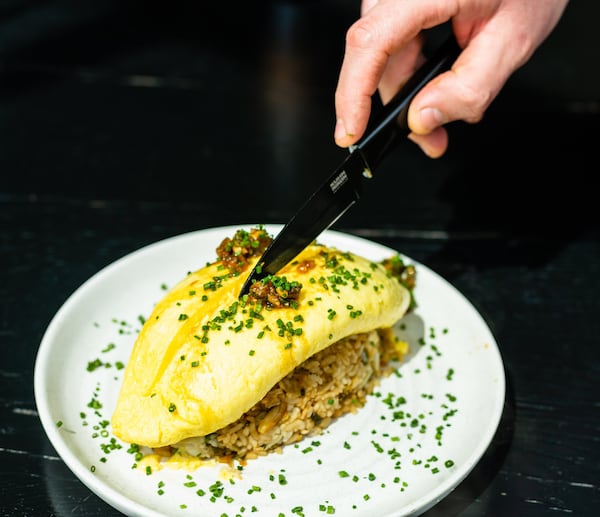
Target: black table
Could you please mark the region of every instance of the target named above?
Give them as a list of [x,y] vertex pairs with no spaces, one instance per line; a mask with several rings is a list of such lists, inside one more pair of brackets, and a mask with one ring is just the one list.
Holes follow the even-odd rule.
[[[33,395],[33,365],[41,337],[55,313],[77,287],[106,265],[147,244],[182,233],[215,226],[284,222],[345,153],[333,144],[333,93],[341,60],[345,30],[358,15],[358,2],[274,1],[233,9],[208,3],[134,1],[30,2],[13,0],[0,5],[0,345],[0,510],[2,515],[118,515],[72,474],[52,448],[40,424]],[[428,160],[408,141],[382,165],[365,196],[334,228],[396,248],[442,275],[476,306],[494,333],[503,357],[507,380],[506,406],[496,436],[478,466],[448,497],[426,513],[430,516],[598,515],[600,502],[598,314],[600,255],[597,190],[600,83],[598,46],[594,38],[600,11],[595,2],[572,2],[559,26],[526,67],[516,73],[479,125],[452,124],[450,151],[440,160]]]

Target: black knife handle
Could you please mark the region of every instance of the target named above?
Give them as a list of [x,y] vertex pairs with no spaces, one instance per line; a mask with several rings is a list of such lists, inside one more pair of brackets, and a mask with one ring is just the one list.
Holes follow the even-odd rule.
[[364,158],[373,171],[396,145],[402,137],[406,137],[410,132],[407,120],[409,106],[416,94],[434,77],[451,68],[461,50],[452,34],[437,49],[434,53],[415,73],[389,102],[385,104],[379,112],[373,116],[368,125],[365,135],[353,148],[360,150]]

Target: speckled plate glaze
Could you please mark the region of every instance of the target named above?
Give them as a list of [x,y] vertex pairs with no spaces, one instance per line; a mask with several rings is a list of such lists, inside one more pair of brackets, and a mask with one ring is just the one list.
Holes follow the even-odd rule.
[[[351,515],[358,517],[395,517],[421,514],[446,496],[475,466],[491,442],[502,414],[505,392],[505,373],[497,344],[485,321],[464,296],[432,270],[406,257],[417,268],[416,309],[396,326],[396,333],[410,343],[411,351],[396,373],[385,379],[360,412],[340,418],[321,436],[309,438],[276,454],[249,461],[242,471],[222,465],[205,466],[194,471],[163,469],[147,474],[144,469],[131,467],[136,462],[127,445],[112,437],[109,421],[115,404],[125,364],[143,318],[163,295],[165,288],[215,258],[217,244],[240,228],[251,229],[252,224],[201,230],[161,241],[136,251],[101,270],[75,291],[53,318],[41,342],[35,365],[35,397],[42,424],[53,446],[69,468],[90,490],[124,514],[144,516],[234,516],[238,515],[295,516]],[[378,261],[397,253],[393,250],[370,241],[334,231],[323,232],[319,241]],[[274,236],[282,226],[268,224],[265,228]]]

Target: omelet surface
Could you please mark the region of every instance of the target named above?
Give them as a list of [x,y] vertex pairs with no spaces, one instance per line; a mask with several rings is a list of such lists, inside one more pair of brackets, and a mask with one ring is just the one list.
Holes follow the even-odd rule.
[[303,284],[297,299],[290,307],[268,308],[262,305],[238,300],[238,295],[245,279],[258,258],[253,258],[247,271],[237,276],[230,276],[219,260],[190,274],[166,294],[147,319],[136,341],[126,368],[112,423],[113,434],[125,441],[151,447],[170,445],[187,438],[207,435],[235,421],[259,401],[280,380],[309,357],[347,336],[393,325],[408,311],[411,293],[381,266],[357,255],[314,244],[305,249],[297,258],[278,273],[280,277]]

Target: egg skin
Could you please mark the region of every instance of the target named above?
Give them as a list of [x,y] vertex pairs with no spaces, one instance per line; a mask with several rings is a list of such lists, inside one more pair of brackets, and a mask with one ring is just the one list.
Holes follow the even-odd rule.
[[408,310],[410,293],[380,265],[360,256],[313,243],[277,274],[303,284],[296,306],[257,310],[255,306],[237,299],[245,278],[259,257],[252,259],[246,272],[231,277],[218,261],[189,274],[170,290],[154,308],[138,335],[128,362],[111,422],[114,435],[127,442],[150,447],[163,447],[191,437],[205,436],[235,421],[265,396],[275,384],[309,357],[337,341],[350,335],[393,326]]

